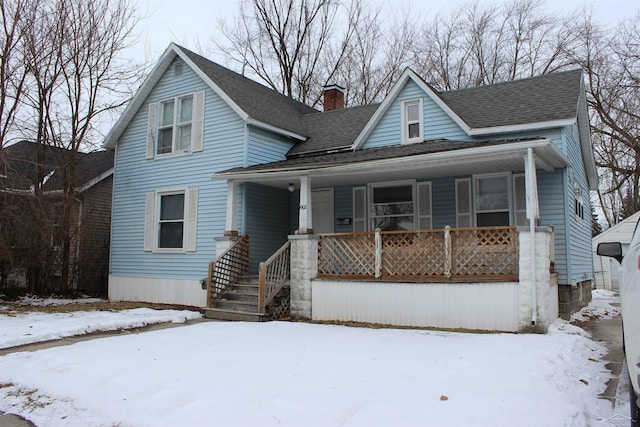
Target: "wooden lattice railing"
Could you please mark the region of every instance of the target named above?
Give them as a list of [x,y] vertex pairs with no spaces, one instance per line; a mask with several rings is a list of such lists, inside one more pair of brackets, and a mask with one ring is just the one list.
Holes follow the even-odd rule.
[[264,313],[266,307],[280,290],[284,286],[289,282],[290,276],[290,241],[287,241],[281,248],[270,257],[267,261],[260,263],[259,268],[259,290],[258,295],[259,309],[260,313]]
[[249,262],[249,235],[244,235],[239,237],[235,243],[218,258],[210,263],[209,268],[207,292],[207,301],[210,306],[222,295],[228,286],[236,283],[239,277],[247,273]]
[[518,234],[515,227],[492,227],[452,229],[448,227],[441,230],[413,231],[402,231],[326,234],[320,236],[319,246],[318,277],[330,277],[393,280],[517,280],[519,261]]

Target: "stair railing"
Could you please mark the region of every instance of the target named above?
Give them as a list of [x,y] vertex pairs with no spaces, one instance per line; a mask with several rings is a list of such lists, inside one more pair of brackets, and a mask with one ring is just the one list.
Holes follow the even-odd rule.
[[223,294],[227,287],[236,283],[239,277],[247,273],[249,262],[249,235],[244,235],[239,237],[237,241],[219,257],[214,261],[210,262],[209,269],[207,291],[208,291],[207,300],[210,308],[213,302],[219,298]]
[[273,299],[280,290],[289,282],[290,276],[290,241],[288,241],[266,261],[259,264],[259,286],[258,293],[259,313],[264,314],[266,307]]

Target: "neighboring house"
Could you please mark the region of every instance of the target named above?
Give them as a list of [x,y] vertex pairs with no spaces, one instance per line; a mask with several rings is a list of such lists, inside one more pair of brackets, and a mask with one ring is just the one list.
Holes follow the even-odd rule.
[[[65,165],[71,160],[71,153],[65,149],[24,141],[3,148],[0,175],[0,203],[4,216],[0,226],[4,229],[2,237],[8,256],[1,259],[12,261],[4,264],[5,273],[13,282],[6,285],[27,286],[34,278],[29,276],[24,267],[50,262],[54,262],[53,275],[48,280],[57,281],[62,275],[59,243],[56,231],[58,227],[65,170]],[[75,192],[71,207],[71,247],[69,258],[71,288],[98,295],[107,294],[108,257],[114,152],[110,150],[75,154]],[[50,247],[38,252],[42,259],[25,263],[21,256],[33,256],[33,250],[26,247],[36,241],[49,242]],[[36,201],[36,188],[43,197]]]
[[593,261],[594,259],[595,286],[596,288],[619,291],[619,287],[621,275],[621,267],[619,262],[611,257],[601,256],[597,255],[596,251],[598,243],[609,242],[619,242],[622,244],[623,254],[627,253],[636,225],[640,216],[640,212],[637,212],[592,238]]
[[[382,103],[345,109],[340,86],[326,87],[324,105],[332,111],[320,112],[284,96],[181,47],[171,43],[105,141],[116,150],[109,295],[113,300],[144,300],[206,307],[239,297],[242,288],[233,284],[243,272],[258,273],[258,265],[278,251],[260,276],[259,312],[282,284],[290,284],[291,315],[318,320],[338,320],[418,326],[516,331],[542,330],[557,317],[559,307],[567,316],[574,300],[583,305],[589,300],[593,277],[589,191],[597,188],[582,73],[576,70],[494,85],[440,93],[407,68]],[[274,274],[272,261],[280,267]]]

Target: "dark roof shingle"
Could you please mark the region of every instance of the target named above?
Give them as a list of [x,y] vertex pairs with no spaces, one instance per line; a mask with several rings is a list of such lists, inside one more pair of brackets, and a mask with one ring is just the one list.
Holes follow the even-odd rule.
[[252,118],[267,124],[305,136],[305,128],[302,119],[302,115],[319,112],[313,108],[277,92],[184,48],[179,48],[227,95],[246,113]]
[[[40,177],[48,177],[41,188],[46,191],[62,190],[64,184],[63,167],[71,160],[71,152],[62,148],[43,145],[28,141],[21,141],[15,144],[5,147],[2,151],[4,161],[0,165],[0,187],[16,190],[28,190],[38,182],[38,165],[40,169]],[[87,153],[77,152],[75,158],[75,187],[80,187],[112,168],[114,164],[114,150]],[[38,154],[38,148],[43,149]]]
[[525,79],[459,90],[437,93],[453,111],[454,111],[472,128],[483,128],[569,119],[577,117],[578,100],[582,76],[582,70],[572,70]]

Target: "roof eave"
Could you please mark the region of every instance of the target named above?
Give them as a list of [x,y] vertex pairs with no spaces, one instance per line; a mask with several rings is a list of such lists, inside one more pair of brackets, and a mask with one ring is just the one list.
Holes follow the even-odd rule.
[[[212,180],[231,180],[244,181],[257,180],[261,178],[291,178],[300,176],[301,172],[310,176],[342,173],[373,169],[381,171],[407,166],[407,156],[373,160],[356,163],[344,163],[327,165],[288,167],[261,171],[233,172],[229,173],[221,172],[212,175]],[[548,165],[553,163],[558,167],[567,167],[570,163],[569,159],[548,139],[537,139],[539,140],[517,142],[490,146],[469,148],[410,156],[413,163],[426,162],[442,162],[454,160],[459,161],[465,159],[477,159],[481,157],[511,154],[524,154],[528,148],[548,150],[549,158],[541,158],[542,162]]]
[[571,125],[576,123],[576,117],[540,122],[536,122],[521,124],[497,126],[471,129],[469,133],[470,136],[483,136],[504,133],[517,132],[555,128]]
[[286,136],[292,138],[296,139],[300,141],[306,141],[307,137],[303,135],[280,128],[249,117],[247,117],[246,122],[247,124]]

